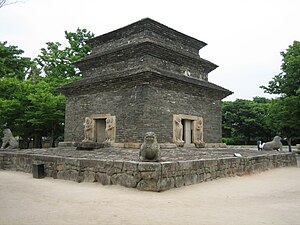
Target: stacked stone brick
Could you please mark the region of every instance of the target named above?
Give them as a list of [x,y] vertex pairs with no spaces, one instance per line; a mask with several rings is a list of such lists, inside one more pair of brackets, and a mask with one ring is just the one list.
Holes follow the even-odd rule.
[[208,81],[208,73],[216,68],[216,65],[200,57],[198,51],[207,44],[150,19],[146,18],[122,28],[94,38],[88,41],[92,48],[92,54],[77,62],[76,66],[82,71],[82,79],[71,84],[64,86],[61,90],[67,97],[65,128],[65,142],[81,141],[83,137],[83,129],[82,125],[84,118],[94,115],[111,115],[116,117],[116,143],[142,143],[144,134],[149,131],[155,132],[159,143],[173,143],[173,114],[184,114],[202,117],[204,121],[204,143],[221,143],[221,100],[232,92]]

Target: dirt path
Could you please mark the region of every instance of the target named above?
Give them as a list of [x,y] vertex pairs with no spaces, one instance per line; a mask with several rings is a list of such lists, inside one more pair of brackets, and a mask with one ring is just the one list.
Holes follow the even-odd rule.
[[296,168],[281,168],[249,176],[228,178],[166,191],[161,193],[143,192],[118,186],[103,186],[97,183],[77,183],[69,181],[55,180],[51,178],[33,179],[31,174],[0,170],[0,225],[8,225],[38,224],[43,225],[57,224],[61,225],[68,224],[74,225],[79,224],[127,224],[178,224],[182,225],[193,224],[276,224],[281,225],[286,224],[293,225],[300,224],[300,167]]

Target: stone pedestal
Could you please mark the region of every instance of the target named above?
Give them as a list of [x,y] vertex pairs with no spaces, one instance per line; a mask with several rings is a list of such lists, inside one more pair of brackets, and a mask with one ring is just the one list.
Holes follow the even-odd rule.
[[76,150],[87,150],[87,151],[96,149],[103,148],[104,146],[104,144],[103,143],[99,143],[92,141],[85,141],[78,143]]
[[58,144],[58,148],[70,148],[77,147],[78,143],[79,142],[59,142]]
[[196,148],[205,148],[205,143],[203,142],[195,142],[194,144]]

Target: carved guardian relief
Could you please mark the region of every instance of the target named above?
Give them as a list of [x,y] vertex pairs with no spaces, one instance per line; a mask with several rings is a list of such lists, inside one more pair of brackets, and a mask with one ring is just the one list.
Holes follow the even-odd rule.
[[197,120],[193,121],[193,143],[194,143],[196,147],[204,147],[205,144],[203,140],[203,119],[202,117],[198,117]]
[[89,141],[93,141],[94,139],[94,121],[93,119],[89,117],[85,117],[85,120],[83,124],[84,126],[84,137],[83,141],[85,142]]
[[196,145],[194,146],[198,147],[204,147],[205,145],[203,138],[203,118],[198,116],[187,115],[181,114],[176,114],[178,115],[173,115],[173,143],[175,143],[177,147],[190,146]]
[[85,118],[84,127],[84,141],[93,141],[99,143],[103,143],[107,145],[109,145],[115,142],[116,124],[116,117],[111,115],[112,114],[94,114],[87,117]]
[[174,115],[173,118],[173,141],[178,147],[182,147],[184,144],[184,142],[182,138],[183,138],[183,129],[182,120],[180,116],[178,115]]
[[106,123],[105,134],[106,138],[105,142],[108,143],[114,143],[115,141],[115,117],[113,116],[109,116],[111,117],[106,118]]

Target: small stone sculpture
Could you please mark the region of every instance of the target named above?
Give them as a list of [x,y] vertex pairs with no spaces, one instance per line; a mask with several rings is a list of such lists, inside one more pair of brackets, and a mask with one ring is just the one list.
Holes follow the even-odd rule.
[[177,115],[174,119],[174,142],[178,147],[182,147],[184,145],[184,141],[182,140],[183,134],[183,126],[181,122],[181,118],[178,116]]
[[140,149],[139,156],[140,160],[143,161],[153,161],[155,162],[160,160],[160,146],[157,142],[156,134],[153,132],[147,132],[145,135],[143,144],[142,145]]
[[84,140],[82,141],[86,142],[89,141],[93,141],[94,137],[94,124],[93,120],[89,117],[85,117],[85,121],[83,125],[84,125]]
[[204,118],[200,117],[195,121],[194,120],[195,125],[194,123],[194,133],[195,131],[194,138],[194,143],[196,147],[201,148],[205,147],[205,144],[203,140],[203,119]]
[[105,130],[106,138],[105,142],[110,143],[114,141],[113,138],[114,140],[114,122],[113,117],[110,117],[106,119],[106,126]]
[[15,137],[13,137],[13,135],[10,129],[7,128],[6,130],[5,128],[3,132],[4,136],[2,139],[2,144],[1,149],[17,149],[19,146],[19,144]]
[[275,150],[279,150],[279,148],[281,152],[282,150],[282,148],[281,137],[277,136],[275,136],[271,142],[267,142],[263,144],[262,145],[262,150],[270,151]]

